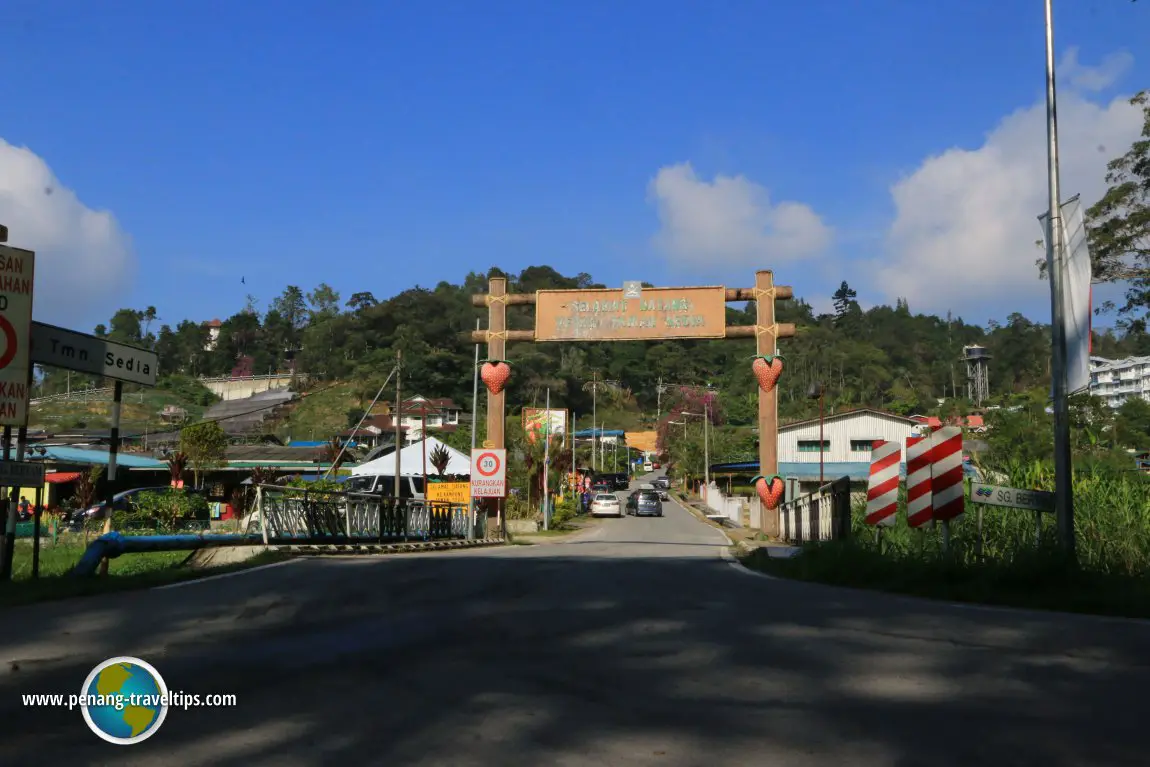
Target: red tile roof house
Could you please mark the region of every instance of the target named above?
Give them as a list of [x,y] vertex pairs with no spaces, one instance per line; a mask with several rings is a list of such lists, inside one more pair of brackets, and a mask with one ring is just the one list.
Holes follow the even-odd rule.
[[[978,433],[985,432],[986,428],[983,415],[971,415],[964,417],[953,417],[947,419],[947,425],[952,425],[961,426],[964,430]],[[943,427],[943,420],[935,416],[913,415],[909,417],[918,423],[926,426],[933,431]]]

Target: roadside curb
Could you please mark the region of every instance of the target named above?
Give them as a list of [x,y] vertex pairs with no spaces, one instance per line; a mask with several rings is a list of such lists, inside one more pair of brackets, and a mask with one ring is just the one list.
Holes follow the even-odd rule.
[[559,536],[542,536],[535,538],[530,534],[519,534],[511,537],[511,542],[517,545],[555,545],[578,542],[591,537],[603,529],[601,524],[597,522],[565,535]]
[[502,537],[472,541],[460,540],[424,541],[388,544],[290,544],[269,545],[270,550],[292,555],[350,555],[355,556],[387,554],[414,553],[418,552],[477,548],[500,545],[504,545],[505,541]]

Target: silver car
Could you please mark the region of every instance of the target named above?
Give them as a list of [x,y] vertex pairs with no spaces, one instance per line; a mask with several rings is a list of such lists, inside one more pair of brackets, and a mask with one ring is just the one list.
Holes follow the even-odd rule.
[[622,516],[622,507],[618,498],[614,494],[600,493],[595,496],[592,502],[590,512],[592,516]]

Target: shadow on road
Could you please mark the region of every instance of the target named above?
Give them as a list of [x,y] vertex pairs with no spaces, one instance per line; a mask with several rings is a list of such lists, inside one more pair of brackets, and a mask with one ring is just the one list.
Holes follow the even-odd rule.
[[[1143,697],[1150,681],[1145,654],[1150,632],[1145,625],[1068,616],[963,610],[905,598],[741,576],[715,557],[529,556],[461,552],[448,556],[301,563],[260,574],[171,590],[109,597],[97,608],[78,602],[9,612],[26,636],[15,630],[2,642],[6,660],[21,660],[2,682],[6,738],[0,748],[4,764],[82,764],[114,758],[118,764],[211,764],[220,767],[317,764],[458,765],[962,765],[1146,765]],[[193,693],[237,693],[238,708],[173,710],[156,736],[135,747],[115,747],[96,740],[77,711],[21,708],[20,692],[76,692],[96,660],[137,651],[163,673],[170,689]]]

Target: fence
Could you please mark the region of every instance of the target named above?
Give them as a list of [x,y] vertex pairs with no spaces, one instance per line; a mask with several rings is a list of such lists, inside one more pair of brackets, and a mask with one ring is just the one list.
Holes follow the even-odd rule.
[[710,486],[700,486],[700,496],[713,514],[708,514],[709,519],[719,517],[735,526],[742,526],[744,513],[747,505],[746,501],[740,497],[728,497],[723,494],[717,484],[712,482]]
[[799,543],[845,539],[851,535],[851,503],[850,478],[844,476],[827,484],[812,492],[781,504],[779,508],[779,538],[790,543]]
[[486,515],[476,514],[474,529],[469,536],[469,510],[466,504],[395,498],[377,494],[333,492],[265,485],[257,488],[256,508],[247,519],[246,533],[260,535],[265,543],[349,542],[372,543],[421,541],[451,539],[482,538],[486,536]]

